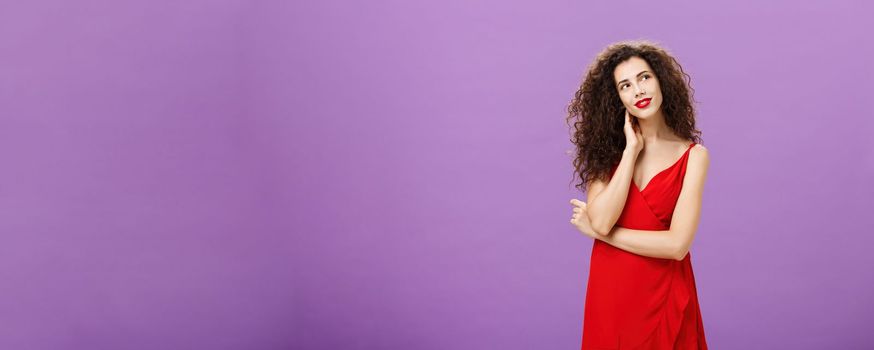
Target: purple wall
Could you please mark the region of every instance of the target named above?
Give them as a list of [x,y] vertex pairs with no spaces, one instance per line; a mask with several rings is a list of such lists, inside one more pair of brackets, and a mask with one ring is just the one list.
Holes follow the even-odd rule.
[[869,105],[873,86],[871,4],[847,1],[726,3],[706,6],[688,2],[657,3],[456,1],[412,2],[150,1],[56,1],[0,2],[0,281],[0,349],[578,349],[591,242],[567,224],[573,190],[564,110],[593,56],[610,42],[641,37],[670,48],[692,77],[704,141],[712,157],[701,222],[692,252],[708,343],[713,349],[858,349],[874,347],[874,277],[873,230],[867,225],[874,191],[874,116]]

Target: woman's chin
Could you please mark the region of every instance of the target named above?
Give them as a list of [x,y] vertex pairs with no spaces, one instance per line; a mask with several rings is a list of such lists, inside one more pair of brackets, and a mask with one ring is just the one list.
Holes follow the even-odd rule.
[[[655,115],[656,108],[652,108],[648,107],[647,109],[641,110],[636,111],[635,116],[640,119],[649,119],[654,113]],[[656,106],[652,106],[650,107],[654,107]]]

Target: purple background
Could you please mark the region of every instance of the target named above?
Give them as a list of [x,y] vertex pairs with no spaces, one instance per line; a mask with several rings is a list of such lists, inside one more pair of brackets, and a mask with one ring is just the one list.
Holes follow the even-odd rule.
[[565,108],[593,56],[612,41],[641,38],[657,41],[672,51],[692,77],[704,141],[712,156],[701,222],[692,252],[707,340],[713,349],[861,349],[874,347],[874,258],[870,225],[874,176],[874,124],[869,104],[873,87],[870,5],[862,1],[751,1],[704,5],[687,1],[622,3],[467,1],[313,1],[297,3],[274,1],[54,1],[0,2],[0,265],[0,349],[574,349],[579,347],[591,241],[570,227],[571,172]]

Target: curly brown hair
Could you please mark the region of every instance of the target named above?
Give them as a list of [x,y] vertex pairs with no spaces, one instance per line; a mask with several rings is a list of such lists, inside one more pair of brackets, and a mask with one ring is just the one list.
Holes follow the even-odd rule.
[[653,70],[660,85],[662,94],[664,98],[661,106],[667,126],[673,130],[677,136],[701,144],[701,132],[695,128],[695,109],[693,105],[694,90],[691,86],[690,79],[679,63],[666,49],[651,41],[645,40],[628,40],[611,44],[596,56],[594,62],[589,65],[584,79],[567,109],[568,113],[566,120],[569,126],[573,120],[573,126],[571,142],[576,146],[576,157],[573,162],[575,178],[581,181],[574,186],[585,193],[588,184],[595,179],[608,180],[613,167],[619,163],[626,141],[623,130],[624,122],[624,107],[615,87],[614,70],[621,63],[634,56],[644,59]]

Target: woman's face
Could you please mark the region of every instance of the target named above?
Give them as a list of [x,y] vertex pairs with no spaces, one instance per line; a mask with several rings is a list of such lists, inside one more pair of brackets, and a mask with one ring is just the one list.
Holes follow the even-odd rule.
[[615,87],[623,104],[630,114],[639,118],[645,119],[651,116],[657,112],[662,103],[662,98],[659,83],[652,69],[645,60],[637,56],[633,56],[617,65],[614,71],[614,77]]

